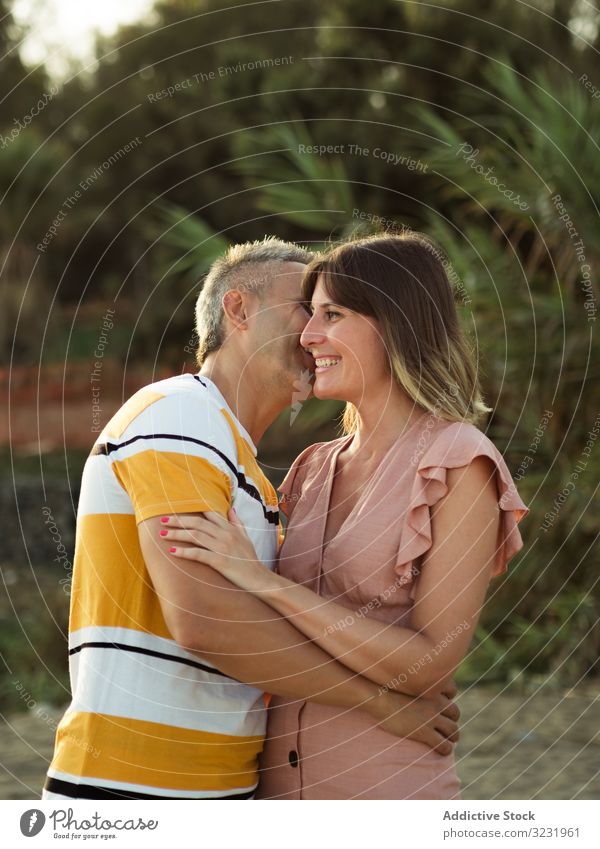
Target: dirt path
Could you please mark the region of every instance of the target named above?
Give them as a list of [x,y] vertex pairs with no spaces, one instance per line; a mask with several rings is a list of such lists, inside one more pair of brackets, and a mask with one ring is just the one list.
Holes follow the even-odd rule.
[[[458,769],[463,783],[463,799],[600,799],[600,684],[581,686],[566,693],[546,688],[531,695],[513,690],[500,691],[481,687],[466,690],[460,697],[462,736],[457,752]],[[39,797],[45,773],[52,751],[55,727],[61,711],[41,707],[37,716],[33,713],[14,715],[0,725],[0,799],[29,799]]]
[[520,693],[513,690],[498,691],[480,687],[465,691],[459,701],[462,713],[461,728],[462,739],[457,750],[458,771],[463,785],[462,797],[468,799],[600,799],[600,684],[596,683],[565,692],[546,688],[529,693]]

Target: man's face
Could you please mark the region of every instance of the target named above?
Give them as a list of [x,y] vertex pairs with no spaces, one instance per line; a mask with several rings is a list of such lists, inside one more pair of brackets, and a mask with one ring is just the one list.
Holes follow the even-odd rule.
[[274,268],[271,287],[268,293],[260,302],[253,327],[253,367],[259,367],[270,392],[279,394],[285,399],[284,403],[291,403],[294,396],[305,392],[306,398],[310,393],[310,378],[314,369],[314,359],[300,346],[300,337],[310,317],[301,299],[301,282],[306,266],[300,263],[272,263]]

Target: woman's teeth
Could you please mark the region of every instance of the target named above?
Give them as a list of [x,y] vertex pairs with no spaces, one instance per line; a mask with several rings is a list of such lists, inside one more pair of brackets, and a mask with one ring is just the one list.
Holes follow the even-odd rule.
[[337,365],[340,360],[339,358],[334,359],[332,358],[315,358],[315,364],[317,368],[326,368],[331,367]]

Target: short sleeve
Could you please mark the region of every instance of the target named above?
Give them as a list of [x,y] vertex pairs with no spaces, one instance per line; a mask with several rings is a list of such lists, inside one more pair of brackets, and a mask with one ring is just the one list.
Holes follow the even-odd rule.
[[289,522],[295,506],[302,494],[302,488],[306,474],[306,470],[311,457],[316,449],[324,443],[318,443],[308,447],[295,459],[283,481],[278,488],[280,493],[279,506],[280,510],[286,517]]
[[226,515],[232,502],[230,479],[207,459],[180,452],[146,449],[124,460],[116,461],[113,466],[117,478],[130,497],[138,524],[148,518],[167,514],[215,511]]
[[529,511],[519,496],[509,471],[501,454],[487,437],[472,425],[455,424],[444,430],[420,459],[410,497],[404,526],[402,530],[395,569],[403,583],[412,583],[411,596],[414,596],[416,578],[419,573],[419,561],[432,545],[431,509],[445,496],[448,490],[446,481],[448,469],[465,467],[478,456],[488,457],[494,464],[500,514],[500,525],[493,573],[493,577],[506,571],[508,562],[522,547],[523,543],[517,525]]
[[124,433],[111,459],[113,471],[118,481],[130,498],[138,524],[149,518],[166,514],[214,511],[226,514],[232,503],[237,483],[237,456],[233,434],[218,407],[210,402],[198,402],[188,396],[171,395],[163,398],[142,413]]

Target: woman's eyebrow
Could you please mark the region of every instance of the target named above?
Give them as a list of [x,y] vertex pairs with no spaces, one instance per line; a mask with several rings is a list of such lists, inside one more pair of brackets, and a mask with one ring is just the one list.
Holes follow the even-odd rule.
[[290,298],[283,301],[281,302],[284,303],[295,304],[306,305],[310,305],[308,301],[301,297],[296,297],[298,298]]

